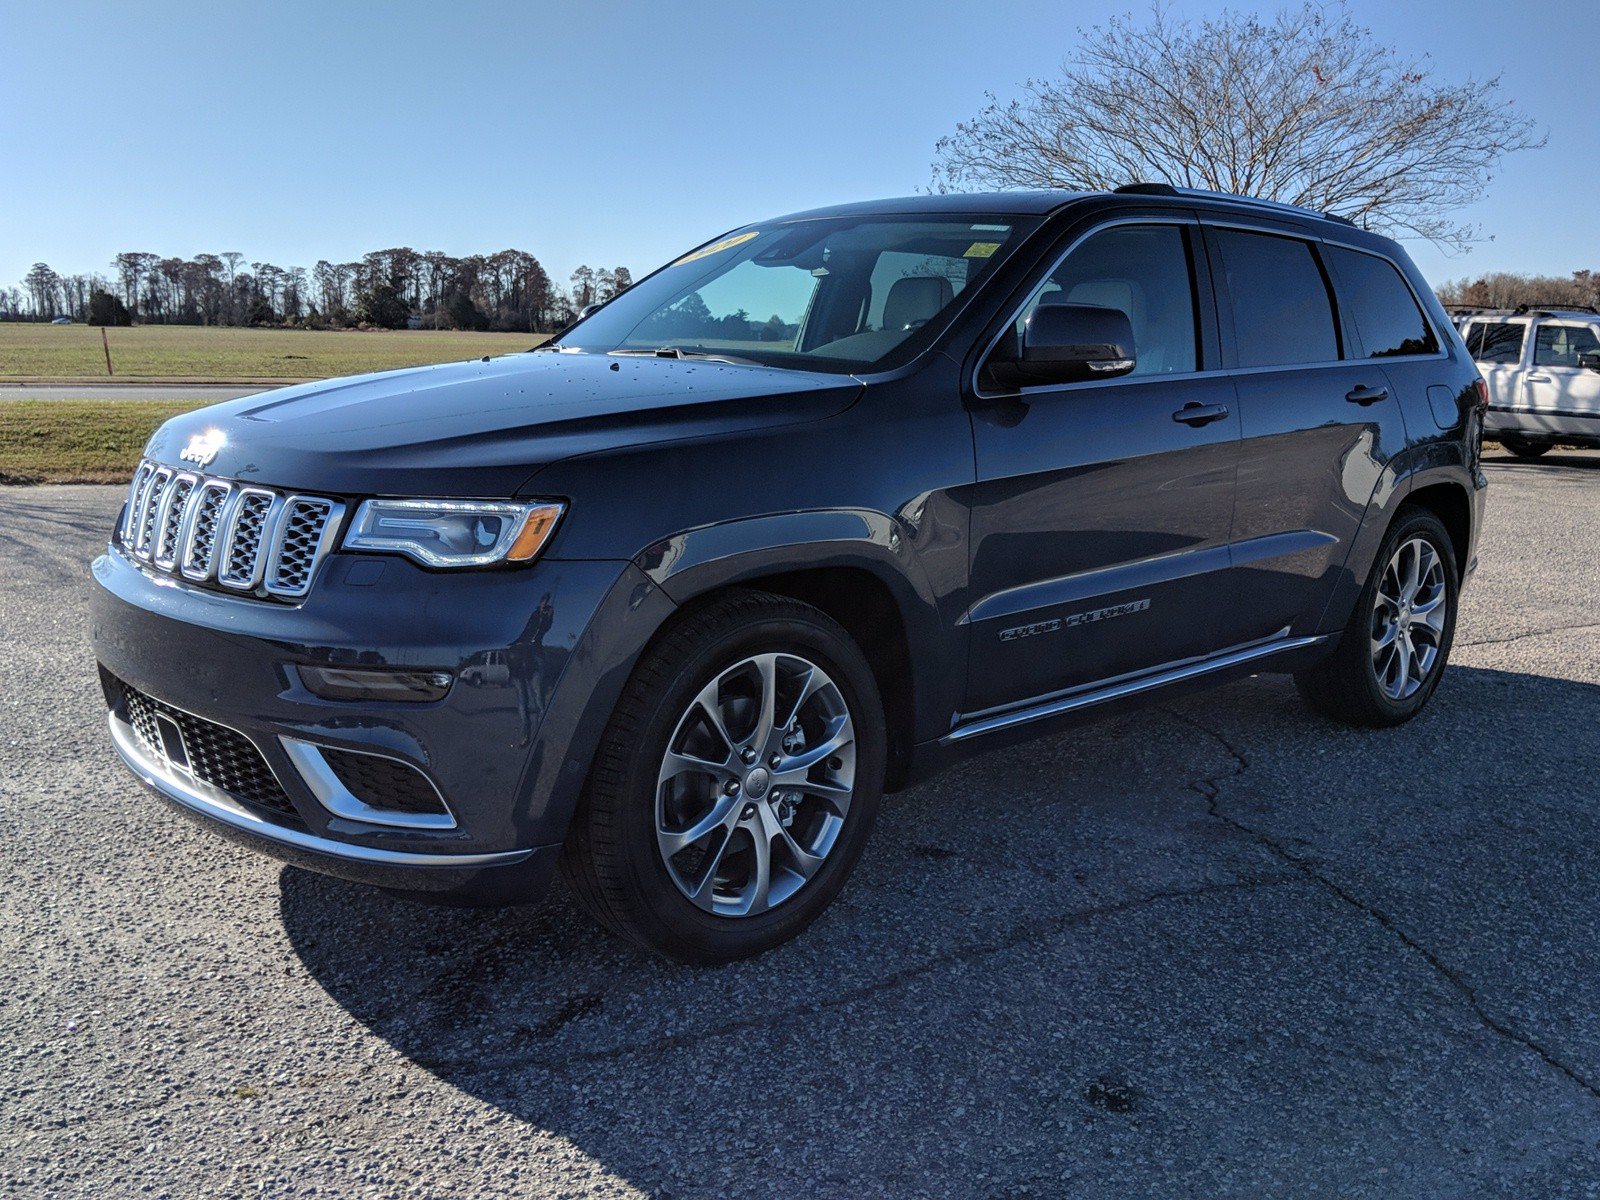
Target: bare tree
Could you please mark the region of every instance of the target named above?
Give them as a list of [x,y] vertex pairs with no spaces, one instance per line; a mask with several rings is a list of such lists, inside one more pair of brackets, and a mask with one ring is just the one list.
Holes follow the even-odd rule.
[[1269,18],[1227,12],[1199,23],[1174,19],[1159,2],[1143,22],[1127,14],[1082,32],[1082,48],[1056,78],[1027,81],[1021,98],[1002,103],[992,93],[978,115],[936,143],[935,191],[1022,187],[1102,190],[1137,181],[1153,181],[1275,199],[1335,213],[1368,227],[1460,249],[1480,235],[1450,215],[1481,197],[1503,155],[1544,145],[1531,120],[1500,95],[1500,79],[1437,81],[1425,58],[1407,58],[1353,21],[1343,4],[1307,1]]

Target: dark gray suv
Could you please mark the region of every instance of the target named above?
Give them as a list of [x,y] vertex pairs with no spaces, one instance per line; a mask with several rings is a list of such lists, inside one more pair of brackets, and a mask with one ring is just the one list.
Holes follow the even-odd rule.
[[1259,671],[1290,671],[1311,706],[1343,722],[1390,726],[1415,716],[1440,682],[1484,507],[1479,448],[1486,394],[1476,368],[1417,271],[1393,243],[1327,215],[1234,197],[1139,184],[1115,192],[941,196],[851,205],[760,222],[699,246],[531,353],[286,388],[174,418],[151,438],[109,550],[95,562],[94,636],[116,749],[152,790],[209,827],[290,862],[410,894],[482,903],[533,897],[559,864],[579,902],[611,930],[678,959],[710,963],[759,952],[797,934],[840,892],[867,839],[882,797],[965,755],[1158,694]]

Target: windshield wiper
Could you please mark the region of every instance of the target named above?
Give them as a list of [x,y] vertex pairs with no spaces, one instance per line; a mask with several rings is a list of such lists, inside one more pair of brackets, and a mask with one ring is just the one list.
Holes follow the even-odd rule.
[[620,356],[637,356],[670,358],[684,360],[714,361],[735,365],[765,365],[755,360],[731,355],[724,352],[682,347],[662,347],[654,349],[613,349],[610,354]]

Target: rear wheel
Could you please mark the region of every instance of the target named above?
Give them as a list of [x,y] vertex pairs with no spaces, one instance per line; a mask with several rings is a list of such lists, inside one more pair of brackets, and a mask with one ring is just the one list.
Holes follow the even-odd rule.
[[1397,725],[1414,717],[1427,703],[1442,676],[1453,639],[1459,582],[1452,543],[1442,523],[1432,512],[1414,508],[1401,511],[1385,539],[1372,572],[1333,654],[1314,667],[1294,675],[1297,688],[1310,707],[1324,715],[1351,725],[1378,727]]
[[1548,442],[1534,442],[1508,435],[1500,437],[1500,443],[1505,450],[1517,457],[1531,459],[1541,456],[1552,448],[1552,444]]
[[822,612],[791,599],[755,592],[731,593],[680,619],[642,658],[612,718],[563,853],[563,870],[579,903],[607,927],[657,952],[687,962],[716,963],[757,954],[797,935],[837,896],[863,847],[879,806],[887,741],[876,684],[869,667],[848,634]]

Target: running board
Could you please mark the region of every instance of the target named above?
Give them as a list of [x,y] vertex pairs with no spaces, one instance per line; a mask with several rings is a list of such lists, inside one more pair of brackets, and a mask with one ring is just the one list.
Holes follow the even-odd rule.
[[961,724],[939,741],[948,744],[1132,696],[1186,680],[1245,664],[1283,652],[1305,648],[1327,641],[1328,635],[1280,640],[1235,651],[1218,656],[1057,698],[1034,706]]

